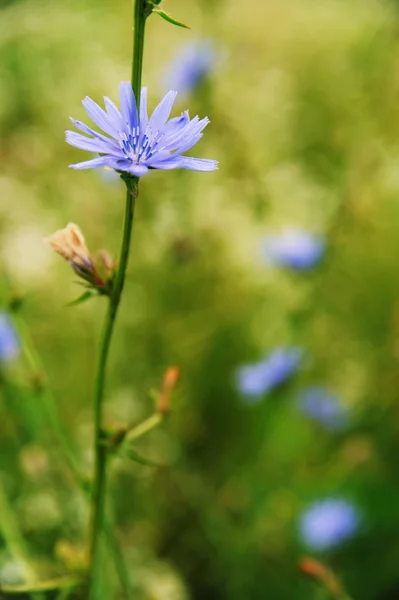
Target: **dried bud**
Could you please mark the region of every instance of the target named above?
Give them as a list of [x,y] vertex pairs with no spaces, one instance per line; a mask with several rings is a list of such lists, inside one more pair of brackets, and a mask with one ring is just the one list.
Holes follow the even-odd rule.
[[322,563],[311,557],[303,557],[299,562],[299,567],[302,572],[313,579],[334,597],[338,598],[342,596],[343,590],[341,585],[337,577],[332,570],[326,567]]
[[73,223],[69,223],[66,228],[58,230],[53,234],[45,238],[44,242],[50,246],[53,250],[64,258],[73,266],[79,266],[85,268],[90,267],[92,263],[89,251],[86,245],[84,237],[79,227]]
[[163,378],[162,388],[160,394],[159,394],[157,410],[162,413],[167,413],[170,409],[170,397],[178,381],[180,373],[178,367],[169,367],[166,371]]
[[[109,295],[111,291],[112,280],[111,276],[106,273],[105,282],[94,262],[86,245],[84,237],[79,227],[73,223],[69,223],[66,228],[57,231],[43,240],[50,248],[67,260],[76,274],[82,278],[100,293]],[[113,260],[108,256],[106,261],[104,257],[102,259],[104,266]]]

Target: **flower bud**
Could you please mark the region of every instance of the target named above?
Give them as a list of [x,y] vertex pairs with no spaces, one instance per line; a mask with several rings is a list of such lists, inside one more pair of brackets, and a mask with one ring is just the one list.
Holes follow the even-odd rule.
[[71,266],[74,272],[88,283],[89,287],[93,287],[101,294],[110,295],[112,286],[112,280],[114,272],[114,267],[112,258],[105,250],[100,253],[99,261],[100,271],[97,267],[86,245],[84,237],[79,227],[73,223],[69,223],[66,228],[58,230],[53,234],[45,238],[44,241],[50,248],[65,259]]
[[341,585],[337,577],[333,571],[325,566],[317,560],[311,557],[302,557],[299,563],[299,567],[302,572],[313,579],[317,582],[334,597],[338,598],[342,596],[343,590]]
[[45,238],[44,242],[50,246],[50,248],[68,261],[71,265],[86,268],[92,266],[92,260],[83,235],[79,227],[73,223],[69,223],[66,228],[58,230],[53,234]]
[[170,408],[170,397],[177,384],[180,374],[178,367],[169,367],[166,371],[163,378],[162,388],[158,398],[158,404],[157,408],[158,412],[165,413],[169,412]]

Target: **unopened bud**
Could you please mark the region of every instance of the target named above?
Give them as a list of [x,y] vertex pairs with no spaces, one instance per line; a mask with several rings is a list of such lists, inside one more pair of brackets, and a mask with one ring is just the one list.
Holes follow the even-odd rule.
[[90,253],[86,245],[84,237],[79,227],[75,224],[69,223],[66,228],[58,230],[53,234],[45,238],[44,241],[54,251],[65,259],[69,263],[76,274],[98,290],[101,293],[110,295],[110,286],[108,285],[110,277],[106,276],[106,281],[104,281],[91,257]]
[[92,263],[89,251],[86,245],[84,237],[79,227],[73,223],[69,223],[66,228],[58,230],[53,234],[45,238],[44,237],[44,242],[48,245],[57,253],[67,260],[72,265],[78,265],[82,267],[90,267]]
[[178,367],[169,367],[166,371],[163,378],[162,388],[160,394],[159,394],[157,410],[162,413],[167,413],[170,409],[170,397],[177,384],[180,374]]
[[339,598],[343,593],[342,587],[337,577],[334,572],[312,557],[303,557],[299,562],[300,571],[313,579],[334,597]]
[[164,375],[163,382],[163,389],[165,390],[172,391],[173,389],[176,385],[178,381],[180,374],[178,367],[169,367],[166,371]]

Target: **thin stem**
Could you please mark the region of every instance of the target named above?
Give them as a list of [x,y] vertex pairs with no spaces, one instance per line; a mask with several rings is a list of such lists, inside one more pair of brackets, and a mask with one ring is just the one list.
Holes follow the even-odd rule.
[[107,447],[102,443],[103,403],[106,368],[111,340],[117,313],[124,285],[129,254],[134,213],[135,202],[138,192],[138,178],[132,178],[126,181],[127,187],[124,228],[119,263],[105,320],[101,345],[96,384],[94,410],[95,448],[95,461],[93,495],[93,511],[90,536],[90,546],[91,568],[89,586],[89,599],[94,600],[98,597],[97,593],[101,571],[101,536],[104,524],[106,477],[107,455]]
[[[90,487],[79,467],[74,454],[70,447],[71,440],[65,436],[61,420],[57,408],[41,358],[36,348],[24,319],[18,311],[13,309],[13,320],[16,327],[26,361],[33,374],[41,375],[41,393],[48,399],[45,403],[46,416],[55,433],[67,459],[71,472],[79,486],[81,492],[87,497],[91,495]],[[125,591],[127,600],[131,597],[131,592],[127,587],[127,569],[120,551],[109,519],[105,519],[104,527],[110,552],[114,559],[116,569]],[[0,515],[4,515],[0,522],[0,529],[7,540],[7,544],[13,556],[24,561],[29,569],[26,550],[22,558],[20,545],[16,546],[12,541],[16,539],[10,528],[13,520],[7,515],[11,514],[5,507],[5,497],[0,481]],[[14,593],[14,586],[9,592],[10,594]],[[8,525],[7,530],[1,524]],[[68,580],[64,578],[59,582]]]
[[57,578],[31,585],[4,586],[0,586],[0,597],[27,594],[32,594],[41,592],[54,591],[69,588],[77,587],[83,582],[80,578],[73,576],[65,576],[67,577]]
[[105,530],[109,543],[112,542],[110,546],[110,553],[112,553],[114,564],[124,595],[124,600],[133,600],[134,590],[130,576],[130,571],[126,563],[119,543],[114,534],[109,521],[105,521]]
[[165,417],[164,413],[155,413],[148,418],[144,421],[132,429],[127,432],[124,441],[124,443],[132,442],[145,434],[156,427],[161,424]]
[[[134,214],[135,200],[138,195],[138,177],[124,177],[127,188],[124,227],[118,270],[116,274],[105,320],[101,344],[95,391],[94,412],[95,459],[93,493],[93,509],[90,536],[90,552],[91,566],[89,578],[88,600],[97,600],[99,596],[101,572],[101,540],[104,523],[106,484],[107,449],[102,440],[103,409],[103,403],[106,369],[110,345],[116,317],[123,289],[128,262]],[[134,12],[134,34],[133,49],[132,86],[136,97],[136,101],[139,108],[143,57],[145,22],[149,13],[146,0],[136,0]]]
[[144,39],[146,19],[149,13],[146,0],[136,0],[134,7],[134,20],[133,43],[132,83],[133,90],[135,95],[138,108],[139,108],[142,76]]
[[[82,473],[70,445],[72,440],[65,435],[64,429],[41,357],[36,348],[28,327],[18,307],[11,307],[14,322],[21,344],[23,355],[32,374],[40,376],[40,392],[45,399],[43,406],[49,423],[55,433],[69,465],[71,472],[79,486],[80,490],[86,497],[91,496],[91,489],[86,478]],[[36,580],[36,577],[29,564],[26,550],[23,541],[19,543],[18,531],[12,512],[7,507],[9,506],[0,480],[0,517],[0,529],[13,556],[25,564],[30,580]],[[129,581],[127,568],[123,560],[110,520],[105,517],[104,528],[110,553],[114,557],[115,566],[126,595],[126,600],[130,599],[133,591],[128,587]],[[70,581],[73,585],[74,578],[65,577],[44,582],[43,585],[53,585],[63,589],[67,592],[70,586],[66,584]],[[3,592],[8,595],[20,594],[22,588],[13,586]],[[7,275],[3,275],[11,288],[11,284]]]

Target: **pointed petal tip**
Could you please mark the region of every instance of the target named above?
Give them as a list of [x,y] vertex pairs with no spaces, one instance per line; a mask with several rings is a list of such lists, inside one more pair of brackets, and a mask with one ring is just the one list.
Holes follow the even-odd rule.
[[130,90],[128,91],[133,90],[132,83],[129,81],[121,81],[119,87],[120,90],[122,90],[126,88],[127,88]]
[[211,159],[199,159],[192,157],[185,157],[184,155],[182,163],[183,168],[190,170],[198,171],[203,172],[209,172],[213,171],[218,170],[219,164],[217,160]]
[[178,93],[178,91],[174,90],[170,90],[165,94],[164,98],[169,96],[173,96],[174,100],[177,97]]
[[207,159],[209,160],[208,167],[209,165],[209,172],[217,170],[219,170],[219,161],[211,159]]

